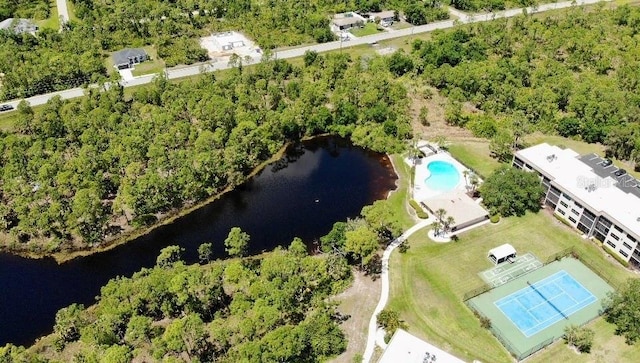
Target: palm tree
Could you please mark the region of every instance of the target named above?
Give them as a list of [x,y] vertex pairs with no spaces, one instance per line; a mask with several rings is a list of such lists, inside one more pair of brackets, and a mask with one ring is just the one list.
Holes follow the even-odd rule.
[[469,183],[469,179],[470,171],[467,169],[466,168],[463,172],[463,176],[465,180],[465,185],[468,192],[470,188]]
[[479,184],[480,181],[478,176],[474,173],[473,172],[470,178],[471,191],[472,195],[475,195],[475,193]]
[[434,232],[434,236],[439,236],[443,227],[443,226],[441,222],[437,220],[431,224],[431,228],[432,228]]
[[441,208],[437,210],[436,210],[434,214],[440,223],[442,223],[447,213],[445,209]]
[[455,224],[455,219],[451,216],[447,216],[446,220],[442,223],[444,232],[447,233],[451,231],[451,227]]

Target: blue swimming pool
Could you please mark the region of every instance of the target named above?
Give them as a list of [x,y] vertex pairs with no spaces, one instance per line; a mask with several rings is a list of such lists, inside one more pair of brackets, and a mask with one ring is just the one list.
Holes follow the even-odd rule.
[[427,164],[427,169],[429,170],[430,174],[425,181],[426,186],[433,190],[445,192],[454,189],[458,184],[460,180],[460,174],[454,165],[445,161],[434,161]]

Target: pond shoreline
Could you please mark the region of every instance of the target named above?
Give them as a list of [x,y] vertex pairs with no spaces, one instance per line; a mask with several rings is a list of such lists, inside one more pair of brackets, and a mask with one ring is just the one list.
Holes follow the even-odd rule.
[[150,226],[135,229],[125,232],[116,238],[101,243],[92,248],[74,249],[69,249],[51,253],[12,249],[7,245],[0,246],[0,253],[6,253],[26,258],[34,259],[53,258],[59,265],[74,259],[108,251],[148,234],[160,227],[174,222],[175,220],[191,213],[219,199],[226,194],[235,190],[237,187],[242,185],[261,172],[270,164],[284,157],[285,153],[290,146],[300,142],[311,140],[316,138],[332,136],[331,134],[321,134],[310,137],[305,137],[296,142],[291,141],[287,142],[273,155],[268,159],[262,162],[249,173],[242,182],[237,185],[231,185],[214,195],[187,207],[177,209],[169,212],[155,223]]

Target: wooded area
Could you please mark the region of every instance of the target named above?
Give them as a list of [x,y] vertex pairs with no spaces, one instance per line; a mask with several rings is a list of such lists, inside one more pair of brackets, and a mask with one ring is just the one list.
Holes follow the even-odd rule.
[[[155,46],[158,54],[169,67],[181,64],[190,64],[207,60],[207,52],[199,45],[199,37],[220,31],[233,30],[241,31],[264,49],[308,43],[333,41],[335,37],[329,27],[331,14],[347,11],[377,11],[389,9],[407,12],[413,21],[419,24],[449,17],[446,10],[440,9],[437,3],[414,0],[320,0],[308,1],[270,0],[266,3],[254,0],[179,0],[175,1],[155,0],[136,1],[120,0],[109,1],[83,0],[71,0],[78,20],[69,22],[62,33],[51,29],[40,29],[36,37],[30,34],[16,34],[0,31],[0,74],[4,74],[0,80],[0,100],[22,98],[107,80],[104,59],[112,52],[128,47]],[[28,9],[44,6],[48,12],[49,1],[39,0],[36,5],[26,1],[0,0],[0,12],[0,20],[10,16],[29,16],[34,13]],[[11,4],[5,8],[1,5],[7,1]]]
[[[609,155],[624,160],[640,160],[640,49],[638,45],[640,25],[640,8],[623,6],[615,9],[601,9],[596,11],[580,8],[571,9],[564,16],[532,17],[519,17],[507,20],[502,19],[435,34],[431,40],[414,42],[412,53],[416,71],[431,85],[437,87],[450,100],[445,117],[449,124],[469,127],[477,136],[492,139],[492,151],[502,160],[510,159],[512,146],[522,146],[522,137],[530,132],[556,133],[568,137],[577,137],[589,143],[601,142],[607,146]],[[461,111],[464,101],[485,112],[473,114]]]
[[178,253],[161,253],[156,267],[142,270],[131,277],[114,279],[102,288],[97,304],[89,310],[76,303],[57,312],[54,332],[41,347],[40,352],[26,352],[11,345],[0,348],[0,361],[19,361],[130,362],[133,357],[147,361],[185,362],[320,362],[345,350],[346,340],[339,326],[340,316],[327,298],[345,289],[351,280],[351,270],[345,259],[337,255],[311,257],[294,245],[287,250],[279,249],[262,258],[248,258],[213,262],[207,265],[185,265],[180,259],[179,248],[173,246]]
[[49,0],[0,0],[0,21],[10,17],[27,18],[33,18],[39,20],[49,17],[50,13]]
[[125,99],[121,87],[103,92],[93,88],[87,97],[76,101],[63,101],[55,97],[37,113],[23,103],[18,108],[17,132],[0,136],[0,159],[2,191],[0,209],[0,229],[11,242],[7,248],[46,253],[95,245],[126,230],[154,223],[161,215],[209,197],[228,187],[240,184],[255,167],[272,156],[289,141],[328,132],[351,138],[354,143],[375,151],[397,152],[403,148],[402,140],[410,136],[411,132],[406,113],[406,91],[387,69],[386,59],[378,58],[368,62],[343,54],[306,57],[311,61],[304,67],[295,67],[283,60],[269,60],[249,68],[239,66],[219,79],[210,74],[194,80],[173,84],[163,79],[134,93],[131,100]]

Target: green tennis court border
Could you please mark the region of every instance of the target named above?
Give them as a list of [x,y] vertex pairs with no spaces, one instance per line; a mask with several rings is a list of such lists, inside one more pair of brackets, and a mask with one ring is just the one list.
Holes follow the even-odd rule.
[[[565,327],[569,325],[581,326],[599,316],[601,312],[603,299],[613,290],[611,286],[577,259],[570,257],[566,257],[558,261],[553,262],[471,299],[466,302],[470,308],[491,321],[491,331],[506,348],[519,360],[523,359],[550,344],[563,336]],[[494,302],[523,288],[527,287],[527,281],[534,283],[562,270],[564,270],[597,298],[595,302],[574,313],[567,319],[563,319],[533,335],[527,338],[507,316],[496,306]]]

